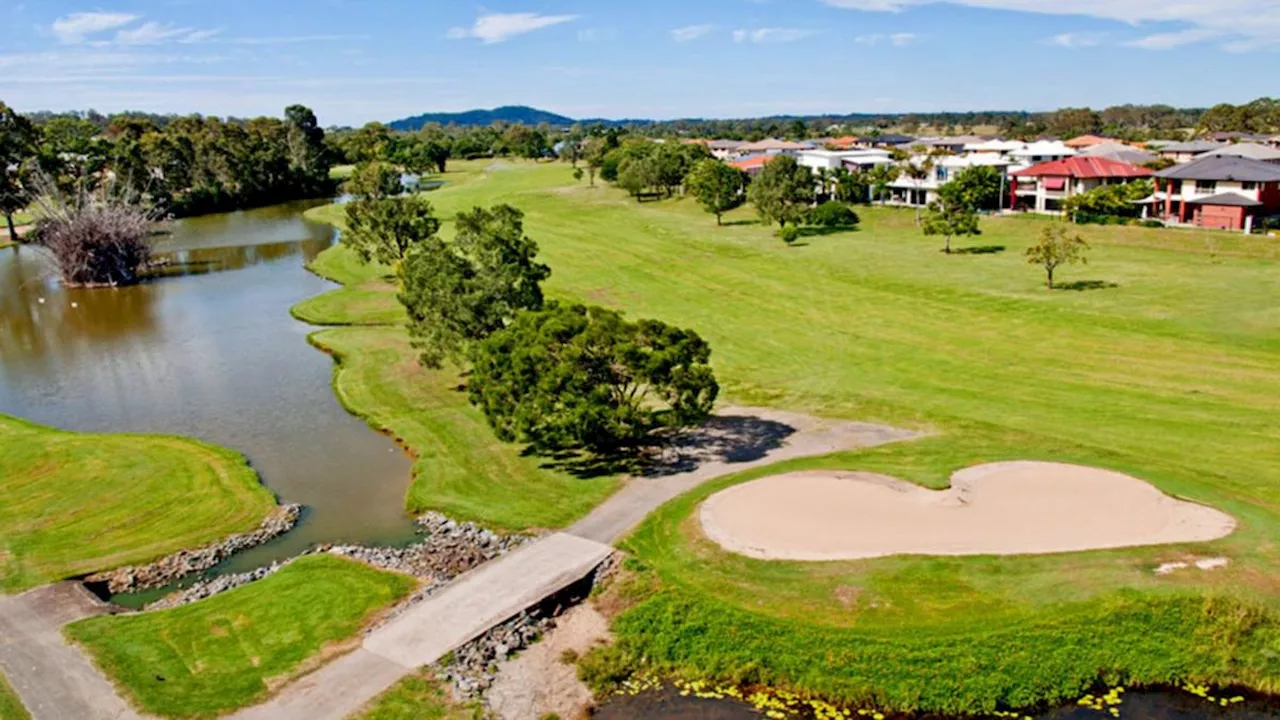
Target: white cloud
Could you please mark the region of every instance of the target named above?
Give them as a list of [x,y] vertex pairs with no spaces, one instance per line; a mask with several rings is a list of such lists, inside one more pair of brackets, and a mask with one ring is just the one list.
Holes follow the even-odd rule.
[[671,32],[672,39],[676,42],[689,42],[708,35],[716,30],[716,26],[712,24],[703,24],[701,25],[694,25],[673,29]]
[[1218,31],[1209,29],[1190,29],[1174,32],[1153,34],[1124,43],[1126,46],[1152,50],[1168,50],[1184,45],[1197,43],[1220,37],[1222,33]]
[[876,46],[883,42],[888,42],[896,47],[903,47],[912,44],[921,38],[917,33],[904,32],[889,34],[867,34],[856,36],[853,41],[858,44],[870,46]]
[[826,5],[854,10],[884,12],[900,12],[911,7],[944,3],[982,8],[1054,15],[1079,15],[1137,25],[1144,23],[1180,23],[1189,26],[1186,30],[1153,34],[1128,44],[1134,47],[1158,49],[1220,37],[1227,41],[1226,48],[1242,51],[1264,47],[1280,40],[1280,4],[1274,0],[822,0]]
[[168,25],[152,21],[148,21],[138,26],[119,30],[115,37],[115,43],[122,45],[144,45],[155,44],[171,40],[184,39],[198,32],[192,29]]
[[454,27],[447,32],[447,37],[451,39],[460,39],[473,38],[481,40],[485,45],[503,42],[513,37],[544,28],[576,20],[579,15],[542,15],[535,13],[523,12],[521,13],[491,13],[480,16],[471,28]]
[[64,43],[78,43],[93,35],[122,27],[131,23],[140,18],[136,14],[116,12],[78,12],[56,19],[51,28],[55,36]]
[[1099,33],[1084,33],[1066,32],[1045,39],[1043,42],[1048,45],[1065,48],[1075,48],[1094,47],[1100,45],[1104,36]]
[[805,29],[789,28],[759,28],[748,30],[744,29],[734,30],[733,37],[735,42],[770,43],[781,43],[798,41],[815,35],[818,31]]

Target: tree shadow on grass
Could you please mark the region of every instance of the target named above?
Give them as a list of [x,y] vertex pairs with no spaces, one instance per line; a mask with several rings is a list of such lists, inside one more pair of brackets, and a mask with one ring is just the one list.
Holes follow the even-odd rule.
[[566,472],[581,479],[621,474],[649,477],[659,477],[692,471],[709,462],[742,463],[755,461],[782,445],[797,429],[783,423],[750,416],[726,416],[716,415],[699,427],[658,431],[652,434],[646,444],[611,454],[597,454],[580,451],[563,451],[551,453],[540,453],[527,447],[523,455],[543,457],[543,468]]
[[750,226],[762,224],[758,219],[740,219],[742,220],[723,221],[720,226],[725,227]]
[[950,254],[963,255],[977,255],[998,254],[1006,251],[1006,246],[1000,245],[989,245],[985,246],[977,246],[953,249]]
[[857,225],[849,225],[847,226],[832,226],[828,227],[820,226],[808,226],[799,228],[799,233],[801,237],[824,237],[832,235],[855,232],[859,230]]
[[1055,284],[1053,290],[1064,291],[1074,291],[1079,292],[1095,290],[1118,288],[1120,286],[1114,282],[1098,280],[1083,280],[1066,283]]

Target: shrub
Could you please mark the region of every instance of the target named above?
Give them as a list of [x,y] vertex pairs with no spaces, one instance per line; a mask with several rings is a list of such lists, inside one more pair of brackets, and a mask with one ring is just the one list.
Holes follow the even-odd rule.
[[824,227],[850,227],[858,224],[859,219],[855,211],[844,203],[836,201],[829,201],[821,204],[809,211],[807,219],[809,224]]
[[791,244],[797,241],[800,236],[800,229],[795,226],[785,226],[776,231],[776,235],[786,243]]

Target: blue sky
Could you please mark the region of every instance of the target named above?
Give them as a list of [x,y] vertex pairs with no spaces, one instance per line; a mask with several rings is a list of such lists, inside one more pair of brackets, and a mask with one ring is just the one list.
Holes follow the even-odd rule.
[[737,117],[773,114],[998,109],[1050,109],[1062,106],[1160,102],[1183,106],[1245,101],[1280,90],[1280,0],[650,0],[622,3],[605,0],[485,0],[481,3],[423,0],[0,0],[0,99],[22,110],[96,108],[239,115],[280,114],[285,105],[300,101],[314,108],[324,124],[357,124],[425,112],[525,103],[577,117]]

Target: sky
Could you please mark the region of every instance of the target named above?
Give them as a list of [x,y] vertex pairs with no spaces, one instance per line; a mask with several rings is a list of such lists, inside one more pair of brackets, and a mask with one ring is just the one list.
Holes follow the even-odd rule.
[[323,125],[358,125],[416,114],[525,104],[576,117],[750,117],[776,114],[1047,109],[1132,103],[1204,106],[1280,94],[1280,0],[644,0],[626,3],[607,0],[41,0],[0,0],[0,100],[22,111],[92,109],[277,117],[289,103],[312,106]]

